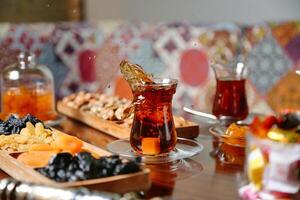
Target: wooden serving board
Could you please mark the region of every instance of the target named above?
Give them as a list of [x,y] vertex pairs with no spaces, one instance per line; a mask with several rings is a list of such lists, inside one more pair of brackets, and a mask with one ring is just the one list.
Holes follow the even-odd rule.
[[[57,108],[58,112],[71,118],[77,120],[105,133],[115,137],[119,139],[129,138],[130,134],[130,129],[129,127],[125,127],[113,121],[107,120],[102,119],[88,112],[77,109],[72,108],[64,104],[63,102],[59,101],[57,104]],[[199,136],[199,125],[190,121],[185,120],[185,125],[181,126],[176,126],[176,130],[178,137],[193,139]],[[179,120],[180,120],[180,118],[176,116],[174,116],[174,121]]]
[[[150,186],[150,175],[149,177],[150,169],[144,168],[140,172],[122,175],[113,176],[109,177],[93,179],[81,181],[61,183],[56,182],[42,175],[30,167],[18,161],[15,157],[16,153],[10,154],[5,151],[0,151],[0,168],[9,175],[17,180],[52,186],[61,188],[76,187],[86,187],[93,190],[98,190],[112,192],[123,193],[131,191],[139,191],[148,189]],[[92,153],[99,156],[105,156],[110,155],[110,153],[102,149],[92,145],[84,142],[83,149]],[[64,134],[56,130],[52,130],[58,132]]]

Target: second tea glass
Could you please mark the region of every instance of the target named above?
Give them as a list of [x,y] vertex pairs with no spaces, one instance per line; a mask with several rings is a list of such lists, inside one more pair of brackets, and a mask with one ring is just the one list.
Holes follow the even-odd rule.
[[231,123],[236,121],[245,119],[248,115],[248,108],[245,83],[246,85],[247,67],[241,62],[235,62],[226,66],[218,64],[213,64],[212,67],[214,71],[216,79],[216,91],[214,99],[213,108],[212,113],[222,122],[227,125]]
[[134,118],[130,136],[130,143],[133,149],[138,153],[145,155],[162,155],[171,152],[175,147],[177,139],[177,136],[173,119],[172,108],[172,98],[176,91],[177,84],[177,80],[171,79],[154,79],[155,83],[147,84],[142,84],[138,86],[136,91],[134,91],[134,101],[135,107]]

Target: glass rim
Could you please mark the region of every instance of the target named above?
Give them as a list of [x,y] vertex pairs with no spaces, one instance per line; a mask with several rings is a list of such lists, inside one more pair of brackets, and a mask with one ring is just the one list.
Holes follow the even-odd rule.
[[153,78],[152,81],[153,79],[154,83],[142,83],[137,85],[140,86],[152,86],[156,87],[171,86],[176,85],[178,84],[178,80],[177,79],[169,78]]
[[211,65],[210,65],[215,75],[215,78],[218,79],[226,78],[228,77],[237,78],[238,80],[243,79],[247,79],[247,78],[249,74],[249,68],[247,64],[244,63],[246,62],[237,62],[233,64],[232,63],[225,65],[227,64],[217,63],[211,63]]

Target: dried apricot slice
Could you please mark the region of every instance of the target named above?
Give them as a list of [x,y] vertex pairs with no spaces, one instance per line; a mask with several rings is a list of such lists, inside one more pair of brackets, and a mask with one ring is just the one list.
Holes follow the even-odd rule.
[[54,146],[47,144],[33,144],[29,149],[29,151],[60,151],[61,149],[62,148],[58,148]]
[[83,142],[79,139],[76,137],[63,134],[64,135],[59,135],[54,141],[52,144],[53,147],[56,148],[60,149],[65,152],[69,152],[73,154],[80,152],[82,150]]
[[60,151],[31,151],[20,154],[17,159],[17,160],[24,164],[33,168],[38,168],[46,166],[51,157],[57,154]]

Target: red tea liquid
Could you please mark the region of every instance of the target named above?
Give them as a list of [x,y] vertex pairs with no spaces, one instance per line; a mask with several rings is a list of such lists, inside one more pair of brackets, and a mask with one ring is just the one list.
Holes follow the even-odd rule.
[[172,99],[174,92],[175,94],[176,86],[177,85],[164,87],[158,87],[150,85],[142,89],[142,91],[135,92],[134,97],[136,102],[135,109],[135,114],[131,131],[130,140],[131,145],[135,151],[142,154],[149,155],[156,155],[160,154],[167,153],[173,150],[176,144],[177,139],[177,135],[175,129],[172,112]]
[[219,118],[224,117],[226,117],[231,118],[235,120],[241,120],[246,118],[248,114],[248,108],[245,88],[245,84],[246,80],[244,79],[237,80],[233,79],[217,79],[217,84],[215,97],[213,107],[213,114]]

